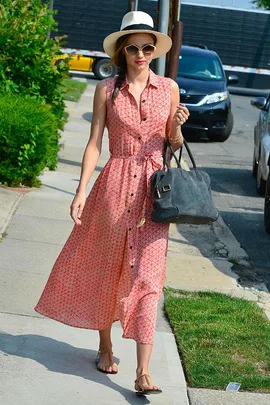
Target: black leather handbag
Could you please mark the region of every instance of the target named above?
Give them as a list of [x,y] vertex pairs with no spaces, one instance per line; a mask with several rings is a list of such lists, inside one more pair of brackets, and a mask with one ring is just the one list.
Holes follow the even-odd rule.
[[[207,224],[217,220],[219,215],[218,211],[214,205],[212,200],[209,175],[205,172],[197,169],[196,164],[188,145],[186,141],[183,142],[192,163],[193,167],[190,171],[184,170],[181,166],[181,159],[182,149],[181,147],[178,159],[169,142],[166,143],[163,158],[163,168],[154,172],[151,179],[152,190],[154,198],[154,205],[151,214],[152,221],[157,222],[185,223],[188,224]],[[168,147],[177,164],[177,167],[169,167],[166,163],[166,154]]]

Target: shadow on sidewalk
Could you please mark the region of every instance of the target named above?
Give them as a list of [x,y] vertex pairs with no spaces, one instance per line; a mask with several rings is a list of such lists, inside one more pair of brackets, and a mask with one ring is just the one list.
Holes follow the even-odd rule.
[[[57,372],[57,373],[77,376],[99,384],[104,385],[120,393],[125,398],[126,402],[132,405],[141,404],[148,404],[151,402],[145,397],[136,397],[135,392],[122,387],[114,382],[105,374],[101,373],[96,370],[95,363],[96,351],[92,350],[75,347],[67,343],[39,335],[30,334],[22,335],[13,335],[6,333],[0,333],[0,349],[5,356],[11,355],[31,359],[45,366],[48,371]],[[131,381],[132,384],[132,376]]]
[[[82,162],[72,161],[73,160],[64,159],[59,157],[58,159],[58,163],[66,164],[69,165],[73,166],[80,167],[82,166]],[[96,166],[95,169],[95,171],[101,172],[103,168],[99,166]]]

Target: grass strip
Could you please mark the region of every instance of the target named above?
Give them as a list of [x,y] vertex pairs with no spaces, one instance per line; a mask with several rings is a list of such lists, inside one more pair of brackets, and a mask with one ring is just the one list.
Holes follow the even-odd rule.
[[65,79],[63,80],[64,98],[65,100],[77,102],[80,98],[82,94],[85,90],[87,86],[87,83],[74,80],[70,79]]
[[224,390],[229,382],[241,382],[241,391],[270,392],[270,323],[263,311],[256,303],[241,299],[233,298],[219,293],[203,292],[190,292],[165,288],[165,310],[174,333],[183,363],[188,384],[191,387],[218,389]]

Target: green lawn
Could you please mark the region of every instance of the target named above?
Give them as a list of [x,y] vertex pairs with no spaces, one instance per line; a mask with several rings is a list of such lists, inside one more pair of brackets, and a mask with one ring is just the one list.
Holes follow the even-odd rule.
[[74,80],[70,79],[65,79],[63,82],[63,87],[65,91],[64,96],[64,98],[65,100],[77,102],[80,99],[81,95],[84,91],[87,86],[87,83]]
[[257,304],[243,299],[232,298],[223,294],[203,292],[187,292],[165,288],[165,310],[175,335],[189,386],[224,390],[229,382],[238,382],[242,384],[240,390],[266,392],[270,392],[270,323],[263,312]]

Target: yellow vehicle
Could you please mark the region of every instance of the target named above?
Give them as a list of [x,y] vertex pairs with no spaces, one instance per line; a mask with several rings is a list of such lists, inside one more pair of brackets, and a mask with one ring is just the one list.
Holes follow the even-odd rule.
[[70,56],[68,54],[72,54],[69,64],[70,66],[70,70],[73,70],[89,72],[93,72],[98,79],[104,79],[110,77],[112,77],[116,74],[117,70],[115,66],[110,64],[110,59],[106,53],[100,52],[95,52],[83,50],[79,50],[67,48],[68,49],[62,49],[63,55],[59,55],[55,60],[55,64],[62,63],[60,61]]

